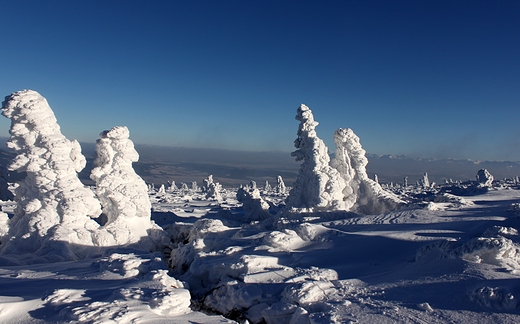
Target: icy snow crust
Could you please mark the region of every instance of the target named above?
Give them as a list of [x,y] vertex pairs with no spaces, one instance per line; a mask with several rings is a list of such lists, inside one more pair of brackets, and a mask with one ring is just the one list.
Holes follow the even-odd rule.
[[[6,233],[0,246],[0,322],[35,323],[230,323],[235,320],[241,323],[447,323],[520,323],[520,252],[519,219],[520,191],[517,182],[494,181],[491,175],[480,171],[476,182],[458,185],[381,186],[366,175],[366,158],[357,136],[349,129],[339,129],[334,136],[338,152],[331,162],[326,148],[315,132],[316,123],[309,108],[302,105],[298,111],[299,128],[295,155],[302,163],[299,179],[288,195],[281,177],[275,189],[267,184],[260,190],[255,183],[236,189],[223,189],[208,176],[200,189],[194,181],[191,186],[146,186],[130,166],[138,157],[125,126],[101,132],[92,179],[96,181],[95,194],[76,180],[84,162],[78,145],[64,139],[54,118],[28,123],[33,110],[51,111],[43,98],[33,91],[22,91],[5,98],[3,114],[14,116],[10,144],[20,153],[12,165],[22,166],[11,170],[27,170],[28,178],[16,188],[15,202],[1,201],[0,229]],[[53,129],[45,136],[60,140],[60,147],[44,141],[39,129]],[[79,208],[64,208],[76,203],[80,207],[91,201],[96,212]],[[67,190],[78,190],[83,196],[63,205],[71,197]],[[170,241],[162,253],[149,251],[167,243],[161,240],[166,235]],[[33,242],[35,246],[20,253],[24,240]],[[80,248],[76,245],[78,232],[87,234]],[[23,193],[31,193],[32,210],[25,202]],[[40,178],[56,176],[54,187]],[[24,114],[6,113],[9,107]],[[48,221],[46,234],[39,226]],[[60,168],[52,169],[50,163],[60,164]],[[456,192],[470,193],[460,198]]]

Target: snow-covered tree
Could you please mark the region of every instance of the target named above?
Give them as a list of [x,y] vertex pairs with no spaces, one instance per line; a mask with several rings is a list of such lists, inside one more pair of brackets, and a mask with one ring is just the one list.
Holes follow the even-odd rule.
[[408,178],[406,175],[403,180],[403,185],[405,188],[408,187]]
[[10,223],[8,238],[1,246],[1,254],[14,254],[23,260],[23,254],[29,253],[38,255],[47,260],[75,259],[82,246],[94,245],[93,234],[99,226],[92,218],[98,217],[101,211],[99,202],[92,191],[81,183],[77,175],[86,165],[86,160],[81,153],[81,147],[77,141],[70,141],[61,134],[59,125],[45,98],[35,91],[25,90],[8,95],[2,105],[2,115],[11,119],[10,138],[6,145],[19,153],[8,167],[9,171],[26,172],[27,176],[20,184],[15,193],[17,205]]
[[290,154],[296,158],[296,161],[302,161],[300,168],[299,173],[286,201],[287,208],[305,208],[313,210],[343,210],[349,208],[344,203],[342,190],[345,186],[344,181],[337,170],[333,168],[329,165],[330,159],[326,145],[317,135],[315,129],[318,124],[314,119],[312,112],[308,107],[303,104],[298,108],[296,118],[300,123],[297,134],[298,136],[294,143],[297,150]]
[[165,185],[164,184],[160,184],[162,185],[160,186],[158,191],[158,195],[165,195],[166,193]]
[[243,204],[243,208],[245,213],[245,219],[249,221],[258,220],[262,220],[267,218],[271,216],[269,212],[269,204],[261,197],[260,192],[257,188],[239,188],[237,192],[237,200]]
[[489,188],[492,187],[492,184],[494,180],[494,178],[487,169],[480,169],[477,173],[477,177],[476,175],[477,181],[477,185],[482,188],[487,187]]
[[419,183],[423,190],[424,189],[429,189],[430,187],[430,183],[429,179],[428,174],[429,173],[425,172],[422,177],[419,181]]
[[[124,245],[136,243],[142,240],[146,240],[145,244],[153,244],[147,240],[149,232],[153,230],[157,230],[157,226],[151,221],[151,203],[149,199],[147,185],[134,171],[132,163],[138,161],[139,156],[132,142],[129,138],[129,129],[124,126],[118,126],[101,133],[96,143],[96,157],[94,163],[95,167],[91,172],[91,179],[96,182],[96,193],[101,203],[103,212],[106,216],[107,221],[103,228],[111,235],[99,234],[100,245]],[[164,192],[164,186],[161,187]]]
[[369,163],[366,157],[366,152],[362,147],[358,136],[350,129],[339,128],[334,135],[334,141],[336,145],[336,152],[335,157],[331,162],[332,167],[338,170],[345,183],[343,190],[344,203],[347,210],[352,210],[366,214],[375,214],[384,212],[398,208],[401,202],[399,198],[389,192],[383,190],[381,186],[376,182],[368,177],[365,166]]
[[286,187],[284,182],[282,176],[278,175],[277,178],[277,183],[276,192],[279,194],[285,194],[286,192]]
[[270,192],[272,190],[271,186],[268,181],[267,179],[265,183],[264,190],[266,192]]
[[168,189],[169,192],[174,192],[178,190],[177,186],[176,185],[175,181],[172,181]]
[[206,194],[206,198],[216,200],[220,202],[222,199],[220,192],[222,189],[221,185],[218,183],[213,182],[213,176],[209,174],[208,178],[204,179],[203,181],[203,185],[202,189]]

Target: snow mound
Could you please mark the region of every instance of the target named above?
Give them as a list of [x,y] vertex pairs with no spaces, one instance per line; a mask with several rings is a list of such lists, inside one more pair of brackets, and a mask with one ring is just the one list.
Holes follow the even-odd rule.
[[423,246],[417,251],[415,260],[418,261],[426,257],[431,258],[459,258],[469,262],[490,264],[502,267],[513,272],[520,270],[520,246],[508,237],[518,240],[518,231],[510,227],[495,226],[486,230],[482,237],[473,238],[466,242],[460,243],[453,240],[444,240]]
[[498,236],[496,237],[479,237],[472,239],[455,250],[451,254],[451,256],[459,257],[467,261],[478,263],[485,263],[500,266],[512,270],[520,270],[520,247],[511,240],[502,236]]
[[503,288],[495,287],[482,287],[474,290],[469,293],[470,300],[482,306],[490,308],[501,309],[513,309],[517,308],[518,304],[518,299],[514,295]]
[[4,255],[16,255],[18,260],[24,259],[23,255],[38,255],[44,260],[72,260],[77,258],[77,253],[81,253],[81,246],[91,246],[95,244],[92,238],[99,225],[92,219],[100,215],[100,205],[92,191],[81,183],[77,175],[85,166],[86,160],[77,141],[69,141],[61,133],[55,117],[45,98],[33,90],[23,90],[7,96],[2,104],[2,115],[11,119],[10,138],[6,145],[18,153],[15,159],[8,167],[10,171],[27,172],[26,177],[17,188],[15,193],[17,205],[9,228],[8,239],[2,244],[0,253]]
[[153,250],[156,244],[149,235],[155,235],[154,240],[161,240],[161,229],[151,219],[151,203],[149,199],[147,185],[134,171],[132,163],[138,161],[139,156],[132,142],[129,138],[129,129],[124,126],[118,126],[101,133],[96,143],[96,157],[94,161],[95,166],[91,172],[91,179],[96,182],[96,194],[101,203],[103,213],[106,217],[106,222],[103,226],[103,230],[96,234],[97,244],[101,246],[120,245],[126,245],[140,243],[144,249]]

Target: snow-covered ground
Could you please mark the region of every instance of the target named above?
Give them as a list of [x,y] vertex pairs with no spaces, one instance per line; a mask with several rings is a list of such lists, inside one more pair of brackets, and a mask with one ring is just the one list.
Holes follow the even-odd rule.
[[[126,248],[106,248],[101,256],[78,261],[25,265],[2,264],[0,268],[0,322],[11,323],[66,322],[132,322],[219,323],[229,321],[223,317],[206,315],[219,313],[238,321],[277,323],[418,322],[433,323],[520,322],[520,265],[518,204],[520,200],[520,190],[513,186],[501,186],[481,195],[461,197],[437,193],[437,200],[385,214],[362,216],[347,212],[329,212],[294,214],[257,221],[244,221],[244,212],[236,198],[236,190],[224,190],[220,204],[198,191],[152,193],[152,218],[169,232],[175,247],[165,262],[163,255]],[[280,203],[285,196],[272,192],[261,195],[273,205]],[[3,211],[11,212],[13,203],[3,203]],[[185,302],[191,294],[191,310]],[[167,264],[171,265],[170,277]]]
[[416,185],[382,185],[368,177],[366,170],[367,160],[359,139],[351,129],[340,129],[335,133],[336,157],[331,161],[325,143],[318,137],[315,128],[318,124],[307,106],[301,104],[296,118],[300,121],[293,156],[302,163],[293,188],[287,188],[280,176],[276,186],[251,184],[239,188],[225,189],[211,175],[203,180],[202,186],[172,183],[155,188],[152,184],[147,185],[133,170],[132,163],[139,160],[128,129],[122,125],[102,132],[96,144],[96,158],[90,176],[96,187],[85,186],[78,177],[86,162],[78,142],[66,139],[45,99],[35,91],[25,90],[8,95],[2,105],[2,114],[12,120],[8,145],[18,154],[6,169],[25,173],[25,177],[16,184],[6,182],[5,172],[0,172],[0,307],[0,323],[228,323],[291,324],[324,323],[466,323],[485,322],[520,323],[520,182],[518,178],[496,181],[486,169],[478,170],[476,181],[448,182],[440,186],[430,182],[426,172]]

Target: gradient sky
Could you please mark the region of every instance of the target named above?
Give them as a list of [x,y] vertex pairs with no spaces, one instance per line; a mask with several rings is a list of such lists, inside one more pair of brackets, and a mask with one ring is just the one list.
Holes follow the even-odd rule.
[[[33,89],[45,96],[53,109],[64,134],[71,139],[94,143],[100,132],[117,125],[128,125],[133,142],[144,144],[253,150],[292,151],[298,125],[294,117],[301,102],[309,105],[318,123],[317,132],[333,152],[332,134],[338,127],[353,128],[367,152],[381,154],[405,154],[413,157],[460,158],[487,160],[520,160],[520,2],[514,1],[139,1],[124,0],[46,1],[3,0],[0,27],[0,88],[2,97],[20,89]],[[0,136],[8,136],[9,120],[0,118]]]

